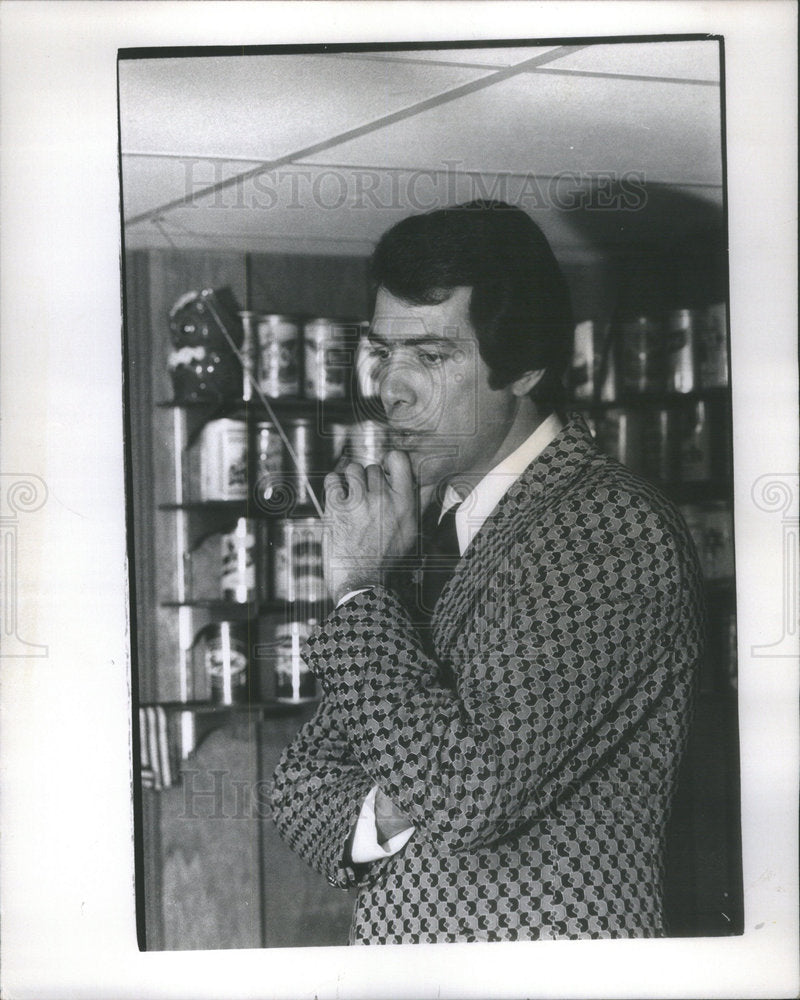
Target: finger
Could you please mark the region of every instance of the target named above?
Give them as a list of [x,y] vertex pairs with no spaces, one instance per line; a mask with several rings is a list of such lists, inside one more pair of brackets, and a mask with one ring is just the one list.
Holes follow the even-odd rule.
[[359,464],[355,462],[350,462],[345,466],[344,475],[348,491],[348,498],[353,501],[360,500],[366,495],[367,489],[367,482],[364,468]]
[[337,472],[331,472],[325,476],[324,482],[325,498],[326,505],[337,506],[342,504],[347,499],[347,487],[342,475]]
[[414,475],[410,459],[407,453],[399,450],[390,450],[384,458],[384,469],[391,488],[394,492],[404,495],[408,495],[413,493],[415,485]]
[[365,473],[367,489],[371,492],[376,492],[381,490],[386,482],[386,477],[381,466],[376,464],[372,464],[366,467]]

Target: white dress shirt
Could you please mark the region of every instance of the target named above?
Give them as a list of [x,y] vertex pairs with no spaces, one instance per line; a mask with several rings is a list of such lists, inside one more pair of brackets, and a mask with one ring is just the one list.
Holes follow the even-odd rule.
[[[558,434],[564,424],[555,413],[548,416],[518,448],[485,475],[463,500],[456,489],[448,485],[444,495],[440,519],[452,505],[462,502],[455,516],[459,551],[462,556],[487,519],[508,490],[530,464]],[[390,856],[400,850],[414,833],[413,825],[398,833],[383,844],[378,841],[374,810],[377,785],[372,788],[365,801],[357,822],[350,854],[354,863],[366,863]],[[338,602],[337,607],[344,603],[362,590],[358,590],[347,594]]]

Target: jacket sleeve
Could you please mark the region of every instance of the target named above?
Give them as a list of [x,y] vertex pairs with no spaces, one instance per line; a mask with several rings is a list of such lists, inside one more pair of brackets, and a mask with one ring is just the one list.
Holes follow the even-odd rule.
[[456,852],[484,845],[506,836],[545,813],[559,797],[647,721],[663,702],[679,705],[689,689],[700,642],[695,578],[685,547],[648,513],[621,548],[585,524],[561,525],[535,543],[518,540],[510,557],[496,561],[482,577],[464,625],[450,640],[456,690],[437,685],[437,664],[425,654],[412,624],[395,595],[381,587],[359,595],[333,613],[310,638],[308,662],[346,718],[347,733],[355,755],[369,775],[413,822],[420,837],[438,840]]
[[336,707],[328,700],[323,699],[314,715],[301,729],[283,753],[273,776],[270,800],[272,817],[281,835],[288,845],[316,870],[326,876],[330,884],[345,889],[372,883],[379,874],[381,862],[368,865],[354,865],[349,862],[347,851],[351,834],[365,799],[373,784],[359,762],[353,756],[337,715]]

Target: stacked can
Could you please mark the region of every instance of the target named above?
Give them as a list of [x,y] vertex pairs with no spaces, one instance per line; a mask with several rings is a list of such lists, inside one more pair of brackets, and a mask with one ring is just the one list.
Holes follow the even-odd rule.
[[190,467],[197,468],[199,500],[204,501],[246,500],[248,487],[247,464],[247,432],[245,421],[228,418],[212,420],[204,426],[197,441],[192,450],[197,459],[190,462]]
[[221,535],[221,571],[220,588],[222,598],[239,603],[246,603],[254,601],[257,595],[256,584],[256,547],[255,526],[250,519],[243,517],[237,519],[236,525],[233,531]]
[[570,374],[570,381],[573,397],[577,400],[593,400],[596,393],[596,375],[598,366],[597,359],[602,350],[602,346],[598,343],[598,333],[597,324],[589,319],[577,324],[574,331],[572,360]]
[[685,482],[708,481],[712,476],[712,438],[707,405],[703,400],[694,403],[680,414],[679,465],[680,479]]
[[241,321],[243,333],[242,345],[240,350],[242,365],[242,398],[246,403],[253,398],[253,385],[257,378],[256,352],[257,336],[257,314],[251,311],[240,311],[238,315]]
[[256,427],[255,448],[255,493],[256,501],[260,503],[268,502],[272,498],[273,492],[280,482],[284,463],[284,448],[282,440],[274,423],[266,420],[258,423]]
[[286,454],[284,460],[284,474],[293,484],[292,492],[296,505],[300,507],[312,506],[313,477],[317,467],[316,440],[312,419],[298,417],[285,421],[285,430],[294,458]]
[[308,668],[303,656],[303,647],[312,629],[317,623],[315,619],[287,621],[273,615],[263,623],[263,640],[259,646],[262,697],[273,697],[278,701],[291,704],[299,704],[315,700],[317,692],[315,678]]
[[729,381],[727,341],[727,311],[725,302],[712,305],[703,310],[699,318],[698,358],[699,382],[702,388],[726,387]]
[[269,539],[272,556],[271,579],[271,590],[273,598],[291,603],[318,603],[324,601],[326,596],[322,548],[323,528],[321,520],[313,517],[278,520],[269,528]]
[[292,317],[275,314],[266,314],[258,317],[257,328],[258,350],[258,380],[261,393],[270,398],[297,397],[300,393],[299,338],[299,325]]
[[353,365],[352,350],[354,339],[357,334],[357,325],[320,317],[308,321],[304,326],[305,396],[318,400],[341,399],[347,398],[350,375]]
[[641,394],[661,391],[663,384],[663,350],[661,325],[652,317],[642,315],[624,321],[620,324],[619,335],[622,365],[622,387],[624,391],[633,394]]
[[224,621],[206,626],[196,635],[193,646],[200,650],[205,684],[210,686],[210,700],[216,704],[228,705],[246,701],[248,696],[248,631],[246,623]]
[[696,350],[695,342],[697,321],[695,312],[689,309],[679,309],[670,313],[667,319],[666,382],[666,390],[670,392],[687,393],[694,391],[697,382],[695,358]]
[[734,566],[733,525],[730,506],[722,500],[699,505],[690,505],[682,508],[682,512],[696,547],[705,578],[709,580],[729,579],[733,576]]

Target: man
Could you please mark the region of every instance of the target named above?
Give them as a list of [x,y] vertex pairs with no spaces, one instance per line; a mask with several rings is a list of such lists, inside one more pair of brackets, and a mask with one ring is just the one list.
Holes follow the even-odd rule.
[[[372,260],[377,299],[369,338],[394,447],[380,467],[351,465],[326,480],[328,586],[337,605],[309,641],[307,660],[325,692],[316,715],[285,752],[274,779],[273,816],[287,842],[334,885],[359,888],[350,942],[376,943],[652,936],[665,934],[661,889],[664,829],[686,733],[696,666],[702,651],[700,580],[690,540],[679,516],[662,495],[596,449],[581,417],[562,415],[559,395],[573,329],[565,281],[542,234],[524,212],[504,204],[478,202],[407,219],[383,236]],[[427,564],[416,587],[395,570],[415,548],[421,520],[444,523],[455,506],[456,563],[432,609],[425,597]]]

